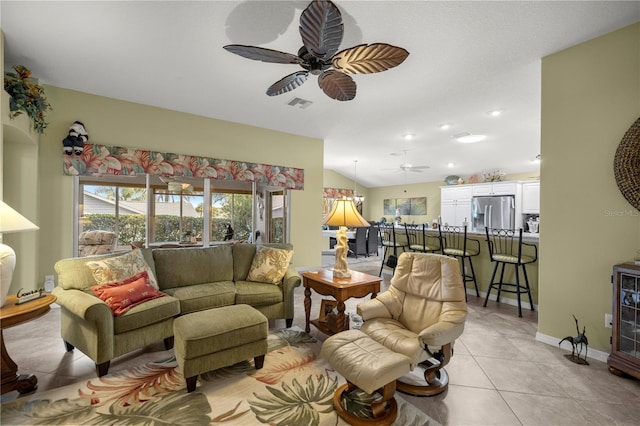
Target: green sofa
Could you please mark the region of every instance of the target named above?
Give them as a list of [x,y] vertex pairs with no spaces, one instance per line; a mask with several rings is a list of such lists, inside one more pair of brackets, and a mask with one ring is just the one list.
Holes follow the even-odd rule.
[[[119,254],[64,259],[57,262],[55,268],[58,278],[58,285],[53,291],[61,308],[61,335],[69,352],[76,347],[95,362],[98,376],[106,375],[111,359],[164,339],[166,349],[173,347],[173,319],[180,315],[228,305],[245,304],[252,306],[271,320],[285,319],[288,328],[292,325],[294,313],[294,289],[301,284],[300,277],[294,267],[290,264],[281,283],[277,284],[255,282],[246,280],[256,252],[256,244],[230,244],[210,247],[163,249],[141,249],[145,261],[156,277],[159,290],[169,295],[147,301],[132,308],[120,316],[114,316],[107,304],[94,295],[90,288],[97,283],[87,262],[113,257]],[[290,244],[263,244],[270,247],[292,249]]]

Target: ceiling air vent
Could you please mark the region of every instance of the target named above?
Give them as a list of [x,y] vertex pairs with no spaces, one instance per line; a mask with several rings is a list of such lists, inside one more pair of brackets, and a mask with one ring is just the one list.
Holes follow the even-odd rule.
[[312,103],[311,101],[296,97],[296,98],[291,99],[287,104],[291,106],[301,108],[299,109],[304,109],[311,105]]

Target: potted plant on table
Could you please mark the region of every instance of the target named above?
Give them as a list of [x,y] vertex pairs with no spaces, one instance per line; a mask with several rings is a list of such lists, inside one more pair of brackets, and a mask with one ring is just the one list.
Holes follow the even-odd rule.
[[10,96],[10,116],[12,118],[24,112],[33,120],[33,129],[38,133],[43,133],[48,124],[46,121],[46,112],[52,109],[45,95],[43,87],[38,84],[31,78],[31,71],[22,65],[18,65],[14,67],[15,73],[9,72],[5,74],[4,83],[4,88]]

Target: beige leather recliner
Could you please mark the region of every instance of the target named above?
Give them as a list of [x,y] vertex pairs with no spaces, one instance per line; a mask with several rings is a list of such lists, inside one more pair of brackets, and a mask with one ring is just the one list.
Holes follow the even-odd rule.
[[399,391],[418,396],[431,396],[445,391],[448,385],[448,376],[443,367],[450,361],[454,341],[462,334],[467,314],[464,285],[463,285],[458,261],[451,257],[435,254],[405,252],[400,255],[389,289],[381,293],[375,298],[359,304],[357,310],[364,320],[361,331],[390,350],[404,355],[411,359],[411,370],[420,365],[425,368],[424,375],[425,383],[410,383],[404,378],[398,379],[396,386]]

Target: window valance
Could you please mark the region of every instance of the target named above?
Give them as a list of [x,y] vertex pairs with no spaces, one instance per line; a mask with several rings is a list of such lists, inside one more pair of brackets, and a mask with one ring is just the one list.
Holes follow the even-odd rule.
[[324,187],[323,190],[323,198],[340,199],[344,197],[348,198],[353,197],[353,189],[336,188]]
[[86,176],[105,174],[118,175],[127,175],[148,174],[166,176],[184,176],[260,183],[272,186],[298,190],[304,190],[304,169],[282,166],[246,162],[143,150],[125,147],[110,146],[86,143],[84,146],[82,154],[78,156],[63,154],[64,174]]

